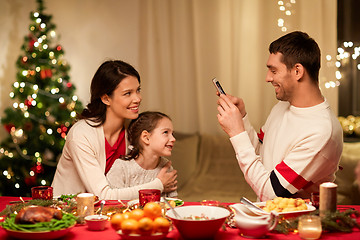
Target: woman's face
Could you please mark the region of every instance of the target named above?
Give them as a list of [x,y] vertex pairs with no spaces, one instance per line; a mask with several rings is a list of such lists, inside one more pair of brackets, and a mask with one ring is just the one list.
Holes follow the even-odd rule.
[[107,105],[107,120],[112,118],[125,119],[134,119],[138,117],[140,103],[142,99],[140,91],[140,85],[137,78],[133,76],[128,76],[121,81],[111,95],[110,97],[106,95],[103,99],[103,103]]

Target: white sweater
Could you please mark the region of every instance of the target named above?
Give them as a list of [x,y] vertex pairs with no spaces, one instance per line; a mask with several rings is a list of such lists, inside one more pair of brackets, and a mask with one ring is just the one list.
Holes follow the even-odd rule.
[[325,101],[315,106],[307,108],[299,108],[292,106],[287,102],[280,102],[274,106],[265,124],[262,128],[264,134],[263,143],[260,142],[257,134],[250,124],[247,116],[243,117],[246,131],[231,138],[230,139],[235,150],[239,165],[244,174],[246,180],[255,192],[261,201],[275,198],[277,196],[310,198],[311,192],[319,192],[319,185],[323,182],[334,181],[340,158],[342,151],[343,141],[342,137],[343,135],[341,126],[335,115],[331,112],[329,104]]
[[[165,158],[161,157],[158,166],[154,169],[147,170],[143,168],[133,159],[129,160],[125,160],[117,159],[109,171],[106,176],[111,187],[114,188],[126,188],[131,187],[149,182],[155,179],[160,171],[166,164],[169,160]],[[163,194],[163,196],[170,197],[177,197],[177,193],[178,192],[174,191],[169,193]],[[172,168],[168,169],[172,171]]]
[[93,125],[94,123],[87,120],[80,120],[72,126],[67,135],[65,145],[56,170],[52,185],[54,192],[54,196],[58,196],[62,194],[76,194],[82,192],[86,192],[93,193],[101,199],[133,199],[138,198],[138,190],[145,188],[153,188],[163,191],[163,185],[160,179],[156,178],[150,182],[140,185],[128,188],[116,189],[112,189],[108,183],[105,174],[106,159],[105,146],[105,138],[102,126],[96,127],[89,126],[88,122]]

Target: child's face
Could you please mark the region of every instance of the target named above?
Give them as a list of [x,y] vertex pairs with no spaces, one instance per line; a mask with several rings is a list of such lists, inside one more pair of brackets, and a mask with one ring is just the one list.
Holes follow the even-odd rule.
[[171,156],[171,152],[173,148],[174,144],[176,140],[173,135],[173,125],[171,121],[167,118],[162,118],[158,123],[155,129],[151,132],[149,142],[149,146],[154,153],[160,156]]

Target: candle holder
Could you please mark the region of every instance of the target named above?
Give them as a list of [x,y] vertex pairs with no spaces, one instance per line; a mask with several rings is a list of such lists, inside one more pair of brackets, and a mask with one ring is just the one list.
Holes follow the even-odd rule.
[[81,193],[77,195],[77,213],[79,218],[84,219],[84,217],[91,215],[94,215],[94,194],[90,193]]
[[161,195],[161,191],[157,189],[141,189],[143,190],[139,190],[139,205],[142,207],[144,207],[146,203],[151,202],[160,202]]
[[35,186],[37,187],[32,187],[31,190],[32,195],[32,199],[38,199],[49,200],[53,199],[53,188],[50,186]]
[[298,229],[298,230],[300,238],[310,240],[316,239],[320,238],[322,231],[321,219],[320,216],[314,215],[304,215],[300,217],[299,216]]

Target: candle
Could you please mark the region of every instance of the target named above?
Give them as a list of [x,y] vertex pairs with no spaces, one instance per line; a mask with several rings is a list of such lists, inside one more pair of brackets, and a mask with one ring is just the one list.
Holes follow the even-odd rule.
[[300,238],[309,240],[313,239],[317,239],[320,238],[322,232],[321,219],[319,216],[313,215],[304,215],[299,218],[298,229],[299,234]]
[[337,186],[335,183],[329,182],[325,182],[320,185],[320,193],[319,206],[320,216],[323,216],[325,212],[332,211],[332,212],[336,211],[337,199]]
[[90,215],[94,215],[94,194],[90,193],[81,193],[77,195],[77,212],[79,217],[84,217]]
[[141,189],[143,190],[139,190],[139,205],[143,207],[148,202],[159,202],[161,197],[161,191],[157,189]]

